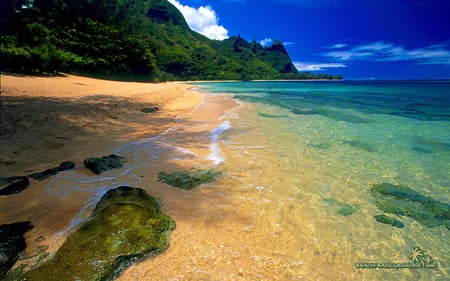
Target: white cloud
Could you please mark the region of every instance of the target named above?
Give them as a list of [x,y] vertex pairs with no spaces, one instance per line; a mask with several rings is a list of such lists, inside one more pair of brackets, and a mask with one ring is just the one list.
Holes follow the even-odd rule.
[[326,47],[329,49],[337,49],[344,48],[348,46],[347,44],[337,43],[339,44],[332,45],[334,46]]
[[223,26],[218,24],[219,19],[217,16],[215,11],[209,6],[200,6],[199,8],[195,8],[185,5],[183,5],[176,0],[168,0],[171,4],[175,6],[183,15],[190,28],[199,33],[211,39],[222,40],[228,38],[228,30]]
[[327,69],[332,68],[341,68],[346,67],[346,65],[342,63],[318,63],[298,62],[294,62],[294,64],[298,71],[318,71]]
[[410,50],[404,48],[404,47],[381,41],[352,46],[343,46],[337,50],[324,53],[321,55],[340,61],[366,60],[377,61],[416,61],[417,64],[450,64],[450,50],[448,44],[438,44]]
[[273,41],[271,38],[266,38],[262,40],[261,39],[260,44],[264,47],[271,45]]

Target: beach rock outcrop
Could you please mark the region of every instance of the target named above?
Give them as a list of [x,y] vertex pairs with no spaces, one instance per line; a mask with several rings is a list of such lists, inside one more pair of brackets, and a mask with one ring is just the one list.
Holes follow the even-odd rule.
[[69,161],[64,161],[66,162],[62,162],[58,167],[51,168],[41,172],[37,172],[35,173],[29,174],[29,177],[41,181],[46,179],[57,174],[58,173],[63,171],[68,170],[75,168],[75,164],[73,162]]
[[114,280],[120,273],[124,269],[133,262],[141,258],[149,256],[161,251],[168,247],[170,234],[175,228],[175,222],[168,216],[161,212],[159,202],[141,189],[123,186],[108,191],[97,204],[90,218],[74,233],[68,237],[66,241],[52,258],[38,267],[25,273],[24,278],[29,281],[41,281],[43,276],[48,280],[70,281],[77,280],[95,281],[106,280]]
[[404,226],[404,224],[399,220],[395,218],[389,216],[383,215],[385,214],[381,214],[379,215],[375,215],[374,217],[378,222],[391,225],[398,228],[403,228]]
[[183,189],[189,190],[194,188],[202,184],[212,182],[216,180],[222,173],[213,169],[205,170],[200,170],[194,169],[192,170],[187,170],[176,172],[171,173],[161,172],[158,175],[158,181]]
[[91,170],[96,174],[100,174],[105,171],[122,167],[124,162],[125,162],[125,158],[112,154],[112,155],[101,157],[103,158],[95,158],[95,157],[84,160],[84,163],[85,167]]
[[23,235],[28,231],[33,228],[32,223],[28,221],[26,222],[21,222],[9,224],[0,225],[0,279],[3,279],[8,270],[12,267],[19,257],[19,253],[26,249],[26,243]]
[[0,196],[5,195],[10,195],[18,193],[22,191],[27,188],[29,184],[29,180],[28,177],[24,176],[16,176],[12,177],[0,177]]
[[431,228],[443,225],[448,229],[450,229],[450,204],[444,203],[427,196],[421,194],[406,186],[387,183],[380,183],[372,186],[371,191],[376,204],[379,209],[386,213],[390,213],[402,216],[407,216],[415,220],[425,226]]

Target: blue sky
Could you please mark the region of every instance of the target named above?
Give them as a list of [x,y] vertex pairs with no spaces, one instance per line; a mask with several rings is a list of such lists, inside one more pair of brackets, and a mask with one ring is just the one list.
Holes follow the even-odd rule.
[[219,40],[239,34],[249,41],[255,39],[263,44],[271,44],[276,38],[284,43],[294,63],[300,71],[310,71],[316,73],[343,74],[345,79],[415,79],[450,78],[450,0],[214,0],[168,0],[182,12],[191,28],[213,39]]

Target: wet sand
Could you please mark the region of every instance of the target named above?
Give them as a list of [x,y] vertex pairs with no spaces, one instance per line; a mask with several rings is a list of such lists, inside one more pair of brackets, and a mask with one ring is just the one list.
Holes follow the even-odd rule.
[[[380,224],[372,216],[380,212],[365,194],[369,185],[380,181],[379,162],[365,159],[345,164],[340,157],[347,157],[347,146],[326,158],[307,144],[314,143],[316,135],[291,135],[294,115],[281,122],[275,118],[261,118],[261,113],[271,116],[280,116],[280,109],[262,104],[245,103],[239,104],[228,96],[197,94],[187,85],[171,83],[163,84],[128,83],[98,80],[72,76],[48,78],[2,76],[2,123],[0,138],[0,176],[20,175],[53,167],[65,160],[73,160],[78,168],[42,182],[32,180],[29,188],[18,194],[0,198],[0,224],[28,220],[34,222],[35,228],[26,234],[28,255],[35,255],[39,246],[49,246],[48,252],[53,252],[75,228],[73,219],[86,219],[94,205],[92,199],[101,184],[108,187],[124,184],[142,188],[152,195],[162,199],[164,212],[176,221],[177,227],[170,237],[170,248],[155,256],[134,263],[118,276],[117,281],[140,280],[424,280],[447,280],[448,274],[446,269],[448,234],[445,228],[426,229],[412,221],[403,230]],[[175,188],[157,181],[158,173],[193,168],[215,168],[224,174],[216,181],[188,191]],[[444,266],[437,270],[358,270],[354,264],[361,262],[407,262],[410,248],[417,244]],[[109,155],[113,152],[125,157],[132,170],[122,176],[119,168],[112,181],[96,178],[81,165],[86,157]],[[333,202],[344,202],[364,207],[351,216],[343,216],[337,212],[342,207]],[[231,129],[222,133],[214,146],[214,132],[228,123]],[[302,125],[324,130],[322,122],[318,127],[314,120],[304,118]],[[143,114],[141,108],[159,106],[159,112]],[[226,160],[217,164],[214,149]],[[388,167],[382,176],[388,178],[395,169]]]
[[[189,85],[177,83],[142,83],[110,81],[70,75],[58,77],[40,77],[22,76],[2,73],[1,79],[0,176],[14,176],[23,175],[57,166],[65,160],[73,161],[81,175],[91,176],[91,172],[83,168],[83,160],[90,157],[99,157],[110,154],[126,144],[158,136],[167,131],[171,131],[171,139],[174,144],[196,155],[195,159],[187,159],[183,161],[174,161],[166,156],[150,163],[135,173],[142,178],[141,187],[154,196],[160,197],[165,205],[163,210],[171,216],[179,211],[170,210],[172,205],[164,202],[184,200],[189,197],[189,193],[157,182],[157,172],[189,168],[212,164],[208,157],[210,153],[211,131],[223,122],[224,114],[237,105],[232,99],[220,96],[210,96],[188,91]],[[83,220],[87,218],[92,208],[84,209],[86,203],[92,195],[90,190],[58,194],[48,192],[53,177],[41,182],[31,179],[29,187],[20,193],[13,195],[0,197],[0,224],[30,220],[36,226],[26,234],[27,246],[27,254],[31,256],[35,255],[39,246],[49,246],[46,252],[53,253],[62,243],[66,235],[75,229],[65,230],[75,217],[82,215]],[[142,108],[158,107],[159,111],[152,113],[143,113]],[[36,259],[28,259],[24,263],[33,263]],[[183,232],[183,222],[177,222],[179,226]]]

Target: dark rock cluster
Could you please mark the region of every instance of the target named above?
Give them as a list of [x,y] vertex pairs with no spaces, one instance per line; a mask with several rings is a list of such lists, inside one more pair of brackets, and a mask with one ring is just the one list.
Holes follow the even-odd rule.
[[[24,222],[6,225],[0,225],[0,279],[13,280],[17,279],[30,281],[39,280],[56,280],[60,281],[71,280],[87,280],[91,281],[114,280],[127,266],[139,259],[147,257],[166,249],[169,244],[169,236],[176,226],[174,221],[160,210],[160,202],[141,189],[127,186],[123,186],[107,191],[97,204],[89,219],[74,233],[70,235],[61,247],[50,260],[38,264],[30,270],[24,273],[19,269],[8,272],[18,258],[19,253],[27,248],[22,234],[32,228],[31,222]],[[201,184],[212,182],[222,173],[213,169],[207,170],[192,169],[173,173],[162,173],[158,174],[158,180],[183,189],[191,189]],[[89,158],[84,161],[85,166],[97,174],[108,170],[122,167],[126,159],[116,155],[110,155],[99,158]],[[5,186],[0,191],[4,194],[11,194],[19,192],[28,185],[28,177],[0,178],[0,187]],[[57,167],[28,175],[36,180],[43,180],[62,171],[75,168],[75,164],[67,161]],[[47,249],[45,245],[40,249]]]
[[100,174],[105,171],[122,167],[124,162],[125,162],[125,158],[112,154],[112,155],[101,157],[103,158],[96,158],[94,157],[84,160],[84,163],[85,167],[91,170],[96,174]]
[[37,172],[35,173],[29,174],[29,178],[30,177],[37,180],[44,180],[50,177],[55,175],[60,172],[67,170],[69,170],[75,168],[75,164],[73,162],[69,161],[64,161],[66,162],[62,162],[58,167],[51,168],[41,172]]
[[[17,223],[0,225],[0,278],[1,280],[16,261],[20,252],[26,249],[25,240],[22,235],[33,227],[31,222],[19,222]],[[125,158],[114,155],[110,155],[102,158],[90,158],[85,160],[85,165],[93,171],[98,174],[104,171],[121,167]],[[0,196],[13,195],[25,190],[29,184],[29,178],[26,176],[15,176],[11,177],[0,177]],[[70,161],[65,161],[57,167],[52,168],[39,172],[32,173],[27,176],[37,180],[42,181],[63,171],[75,168],[75,164]],[[146,200],[145,208],[150,208],[152,200],[150,196],[146,197],[141,194],[140,196]],[[152,206],[152,212],[159,215],[159,207]],[[131,212],[121,219],[128,219],[134,215]],[[133,207],[137,213],[141,211],[139,207]],[[57,281],[62,279],[53,279]],[[118,215],[122,214],[120,211]]]
[[22,191],[27,188],[29,184],[29,180],[28,177],[24,176],[15,176],[11,177],[0,177],[0,196],[3,195],[10,195],[18,193]]
[[25,240],[23,236],[26,232],[33,228],[32,223],[28,221],[26,222],[21,222],[17,223],[0,225],[0,279],[3,279],[8,270],[14,265],[18,258],[20,253],[26,248],[26,244]]

